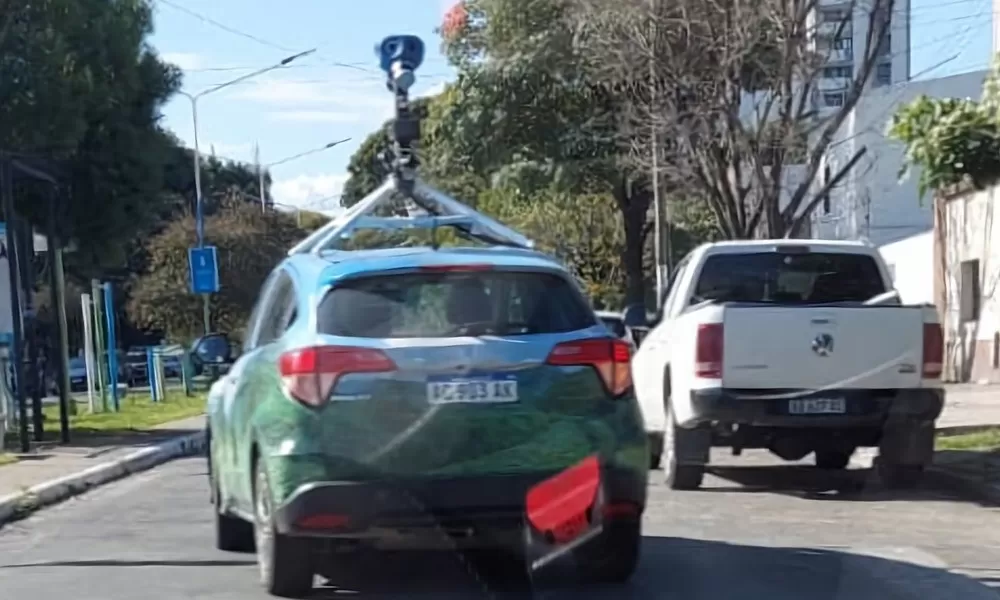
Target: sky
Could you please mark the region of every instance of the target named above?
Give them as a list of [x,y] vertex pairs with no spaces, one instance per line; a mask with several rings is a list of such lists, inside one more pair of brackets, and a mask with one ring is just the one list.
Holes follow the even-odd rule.
[[[434,31],[453,0],[290,0],[284,2],[257,0],[155,0],[155,32],[150,41],[164,59],[184,69],[183,91],[191,95],[275,64],[293,54],[315,48],[317,52],[278,69],[203,96],[197,101],[198,137],[201,152],[253,163],[255,143],[259,145],[260,162],[266,165],[322,147],[331,142],[351,138],[347,143],[270,168],[274,182],[271,189],[275,203],[324,212],[336,211],[349,158],[368,135],[393,114],[392,101],[374,53],[374,45],[390,34],[415,34],[422,37],[428,50],[422,67],[418,70],[414,96],[436,93],[454,73],[438,50],[440,41]],[[190,146],[194,143],[191,101],[179,94],[164,108],[164,124]]]
[[[273,167],[272,195],[278,204],[335,213],[349,158],[365,138],[392,114],[392,102],[374,54],[374,45],[387,35],[405,32],[422,36],[428,52],[418,77],[415,95],[433,94],[455,75],[439,51],[439,37],[433,32],[454,0],[160,0],[156,0],[156,31],[151,41],[162,57],[185,70],[183,91],[194,94],[274,64],[295,53],[315,48],[317,52],[280,69],[204,96],[198,101],[199,141],[203,152],[252,163],[255,144],[259,144],[261,163],[267,165],[348,137],[350,142]],[[986,68],[990,58],[992,0],[911,0],[911,75],[919,80]],[[191,101],[178,94],[164,110],[165,124],[189,146],[193,146]]]

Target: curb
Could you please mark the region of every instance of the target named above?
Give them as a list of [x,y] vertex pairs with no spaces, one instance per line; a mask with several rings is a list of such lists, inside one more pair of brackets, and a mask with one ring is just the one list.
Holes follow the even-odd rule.
[[147,470],[176,458],[201,453],[205,448],[206,437],[204,430],[193,434],[183,436],[140,450],[116,460],[98,465],[85,470],[39,484],[24,491],[0,498],[0,529],[4,524],[22,519],[40,509],[84,493],[89,490],[139,472]]

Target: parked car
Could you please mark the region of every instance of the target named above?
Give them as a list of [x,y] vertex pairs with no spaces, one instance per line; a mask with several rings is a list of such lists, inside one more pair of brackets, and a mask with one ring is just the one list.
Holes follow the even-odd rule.
[[215,508],[216,545],[225,551],[256,549],[264,583],[273,594],[297,596],[309,592],[315,570],[330,577],[341,562],[334,553],[372,544],[435,547],[444,531],[457,549],[504,549],[524,558],[534,540],[561,539],[534,521],[525,537],[525,503],[533,487],[576,465],[589,464],[600,470],[603,493],[588,498],[579,519],[604,519],[601,529],[571,550],[583,573],[599,580],[622,581],[630,577],[638,561],[648,472],[647,441],[630,379],[631,344],[607,333],[565,268],[544,254],[520,249],[411,248],[342,252],[335,259],[313,254],[295,254],[278,266],[266,280],[247,328],[245,350],[226,375],[212,386],[208,409],[209,473]]
[[679,490],[699,487],[712,446],[729,447],[735,455],[748,448],[765,448],[785,460],[800,460],[812,452],[820,469],[843,469],[858,447],[879,447],[877,469],[889,485],[912,485],[933,457],[934,423],[943,408],[944,394],[940,380],[943,353],[942,332],[933,306],[902,306],[878,249],[866,243],[813,240],[727,241],[698,247],[678,264],[656,323],[633,359],[636,387],[651,442],[650,463],[655,467],[662,461],[668,485]]

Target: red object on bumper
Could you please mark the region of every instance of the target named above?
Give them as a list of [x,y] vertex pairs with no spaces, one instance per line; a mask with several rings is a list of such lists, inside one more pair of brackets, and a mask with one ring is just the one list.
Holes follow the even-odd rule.
[[528,522],[547,537],[551,537],[556,543],[565,543],[571,541],[586,531],[590,523],[591,510],[596,500],[600,484],[600,466],[596,457],[592,456],[558,474],[534,486],[528,491],[526,499],[526,510]]

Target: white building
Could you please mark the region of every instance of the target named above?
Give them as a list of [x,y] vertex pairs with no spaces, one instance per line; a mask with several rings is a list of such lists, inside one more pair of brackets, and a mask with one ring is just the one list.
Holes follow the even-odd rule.
[[[816,18],[817,51],[829,58],[818,82],[816,102],[821,109],[835,110],[844,104],[847,91],[863,61],[870,18],[870,11],[866,10],[867,3],[841,0],[820,0]],[[882,88],[910,79],[910,0],[896,0],[889,27],[889,38],[881,50],[881,55],[870,81],[871,88]]]
[[918,171],[901,181],[899,175],[903,160],[903,145],[887,138],[886,130],[895,111],[902,105],[922,95],[933,97],[963,97],[980,98],[986,70],[935,79],[905,82],[873,89],[863,96],[831,145],[821,178],[836,173],[838,165],[842,165],[861,148],[867,148],[866,154],[831,194],[829,201],[820,206],[812,217],[812,233],[817,237],[832,239],[851,239],[866,238],[880,246],[930,230],[933,223],[929,197],[920,199],[917,183]]

